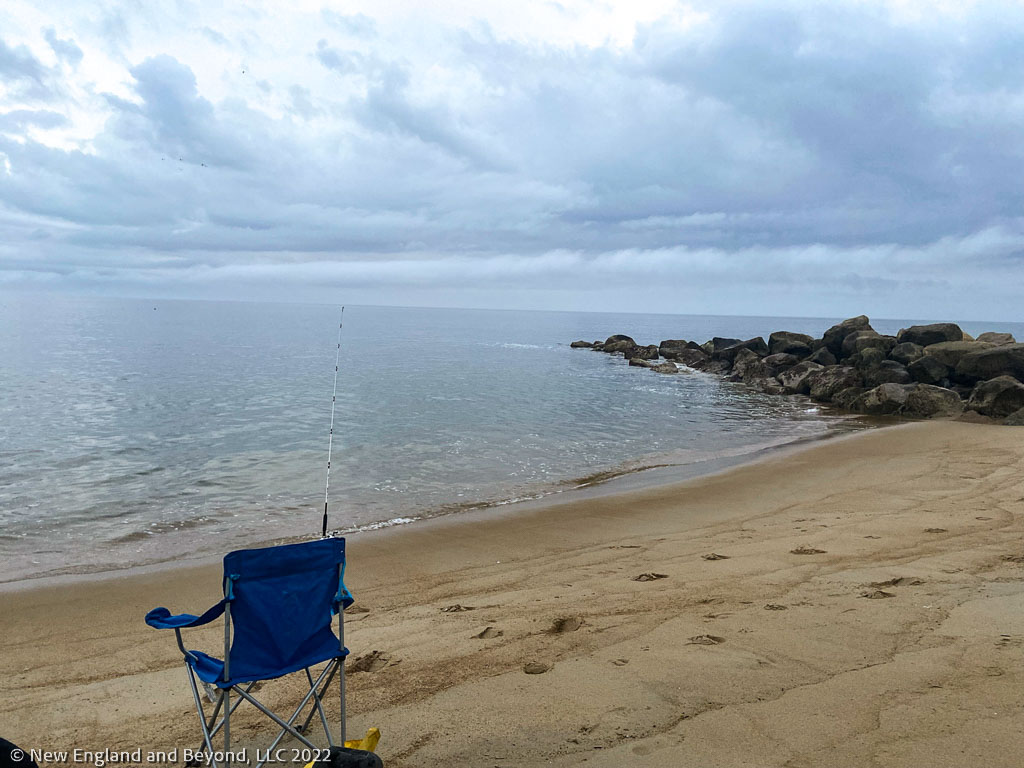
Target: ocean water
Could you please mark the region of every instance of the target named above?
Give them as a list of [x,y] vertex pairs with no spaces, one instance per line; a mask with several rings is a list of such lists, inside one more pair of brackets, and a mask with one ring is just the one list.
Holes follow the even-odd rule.
[[[338,312],[337,306],[114,299],[0,294],[0,582],[202,556],[272,539],[317,534],[322,510]],[[741,457],[771,446],[827,434],[844,422],[801,399],[769,397],[703,374],[667,376],[628,367],[624,359],[567,346],[575,338],[592,340],[622,331],[647,344],[665,338],[748,337],[783,329],[819,334],[836,320],[395,308],[351,306],[345,312],[331,480],[331,529],[345,532],[568,491],[596,473],[621,473],[659,464],[696,465],[715,457]],[[896,321],[875,323],[882,332],[901,327]]]

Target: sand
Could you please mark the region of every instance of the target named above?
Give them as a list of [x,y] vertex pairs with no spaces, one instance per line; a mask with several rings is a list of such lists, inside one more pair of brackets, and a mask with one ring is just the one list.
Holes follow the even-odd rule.
[[[934,421],[861,433],[689,482],[524,511],[466,516],[351,537],[348,581],[364,612],[349,615],[348,640],[361,671],[349,675],[350,729],[381,728],[380,752],[388,766],[929,766],[1020,766],[1024,740],[1024,429]],[[0,719],[4,736],[24,746],[57,749],[153,749],[195,746],[196,718],[173,635],[146,628],[141,617],[153,605],[198,612],[218,598],[218,568],[203,565],[1,592]],[[233,733],[243,743],[259,747],[271,733],[270,725],[249,715],[235,719]],[[212,650],[221,642],[218,627],[191,631],[191,646]],[[287,700],[296,686],[279,681],[266,684],[260,694],[275,703]]]

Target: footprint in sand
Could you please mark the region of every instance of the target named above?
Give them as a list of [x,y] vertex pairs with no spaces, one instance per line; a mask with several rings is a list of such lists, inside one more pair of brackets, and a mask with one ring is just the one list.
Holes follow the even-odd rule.
[[1024,563],[1024,555],[1004,555],[1001,559],[1006,562],[1019,563]]
[[538,662],[530,662],[525,664],[523,668],[524,673],[530,675],[534,675],[546,673],[552,669],[552,665],[550,664]]
[[371,610],[365,606],[357,605],[352,605],[344,610],[346,615],[357,614],[363,614],[367,613]]
[[475,610],[474,607],[459,605],[461,604],[454,604],[442,608],[439,610],[443,613],[453,613],[469,611]]
[[497,629],[492,626],[488,626],[480,632],[472,636],[475,639],[490,639],[503,636],[503,631]]
[[630,660],[623,658],[617,658],[619,659],[612,660],[611,663],[616,666],[624,666],[628,664]]
[[931,527],[933,528],[928,528],[924,529],[924,532],[929,533],[935,534],[948,532],[947,529],[935,527]]
[[790,554],[803,555],[823,554],[827,551],[804,545],[802,545],[794,549],[790,550]]
[[882,537],[875,535],[865,535],[864,538],[867,539],[879,539]]
[[632,581],[643,582],[647,582],[661,579],[668,578],[668,575],[654,572],[650,572],[646,573],[643,573],[633,578]]
[[729,556],[723,555],[716,553],[712,552],[701,556],[703,560],[713,561],[729,559]]
[[925,583],[922,579],[906,577],[894,577],[894,578],[882,581],[868,583],[867,586],[878,589],[886,587],[903,586],[908,586],[921,585]]
[[349,673],[366,672],[377,672],[392,663],[392,658],[388,655],[381,651],[375,650],[357,657],[349,663],[345,665],[345,671]]
[[894,593],[889,592],[879,589],[872,590],[862,593],[861,597],[869,599],[882,599],[895,597]]
[[584,623],[583,618],[576,616],[560,617],[554,620],[551,626],[547,631],[548,634],[562,634],[576,631],[582,627]]
[[788,610],[787,606],[773,603],[769,603],[764,606],[765,610],[779,611]]
[[703,645],[717,645],[725,642],[725,638],[708,634],[700,635],[689,638],[688,644]]

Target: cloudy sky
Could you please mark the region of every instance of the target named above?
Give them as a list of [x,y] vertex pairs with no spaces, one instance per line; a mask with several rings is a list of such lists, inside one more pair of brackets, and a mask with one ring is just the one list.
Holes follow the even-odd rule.
[[0,285],[9,290],[65,290],[105,294],[394,304],[825,316],[861,313],[889,317],[1024,320],[1024,8],[1021,3],[817,2],[741,2],[449,0],[322,3],[94,2],[6,0],[0,7]]

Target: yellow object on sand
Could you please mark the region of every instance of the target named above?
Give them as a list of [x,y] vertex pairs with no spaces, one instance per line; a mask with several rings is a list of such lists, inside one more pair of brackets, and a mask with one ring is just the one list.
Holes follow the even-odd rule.
[[380,739],[380,731],[377,727],[372,727],[367,730],[366,734],[362,739],[356,740],[346,740],[344,744],[346,748],[358,749],[373,752]]
[[[362,739],[354,740],[346,740],[344,743],[345,748],[356,749],[373,752],[379,741],[381,735],[378,728],[372,727],[367,730],[366,734]],[[305,765],[304,768],[314,768],[317,762],[316,760]]]

